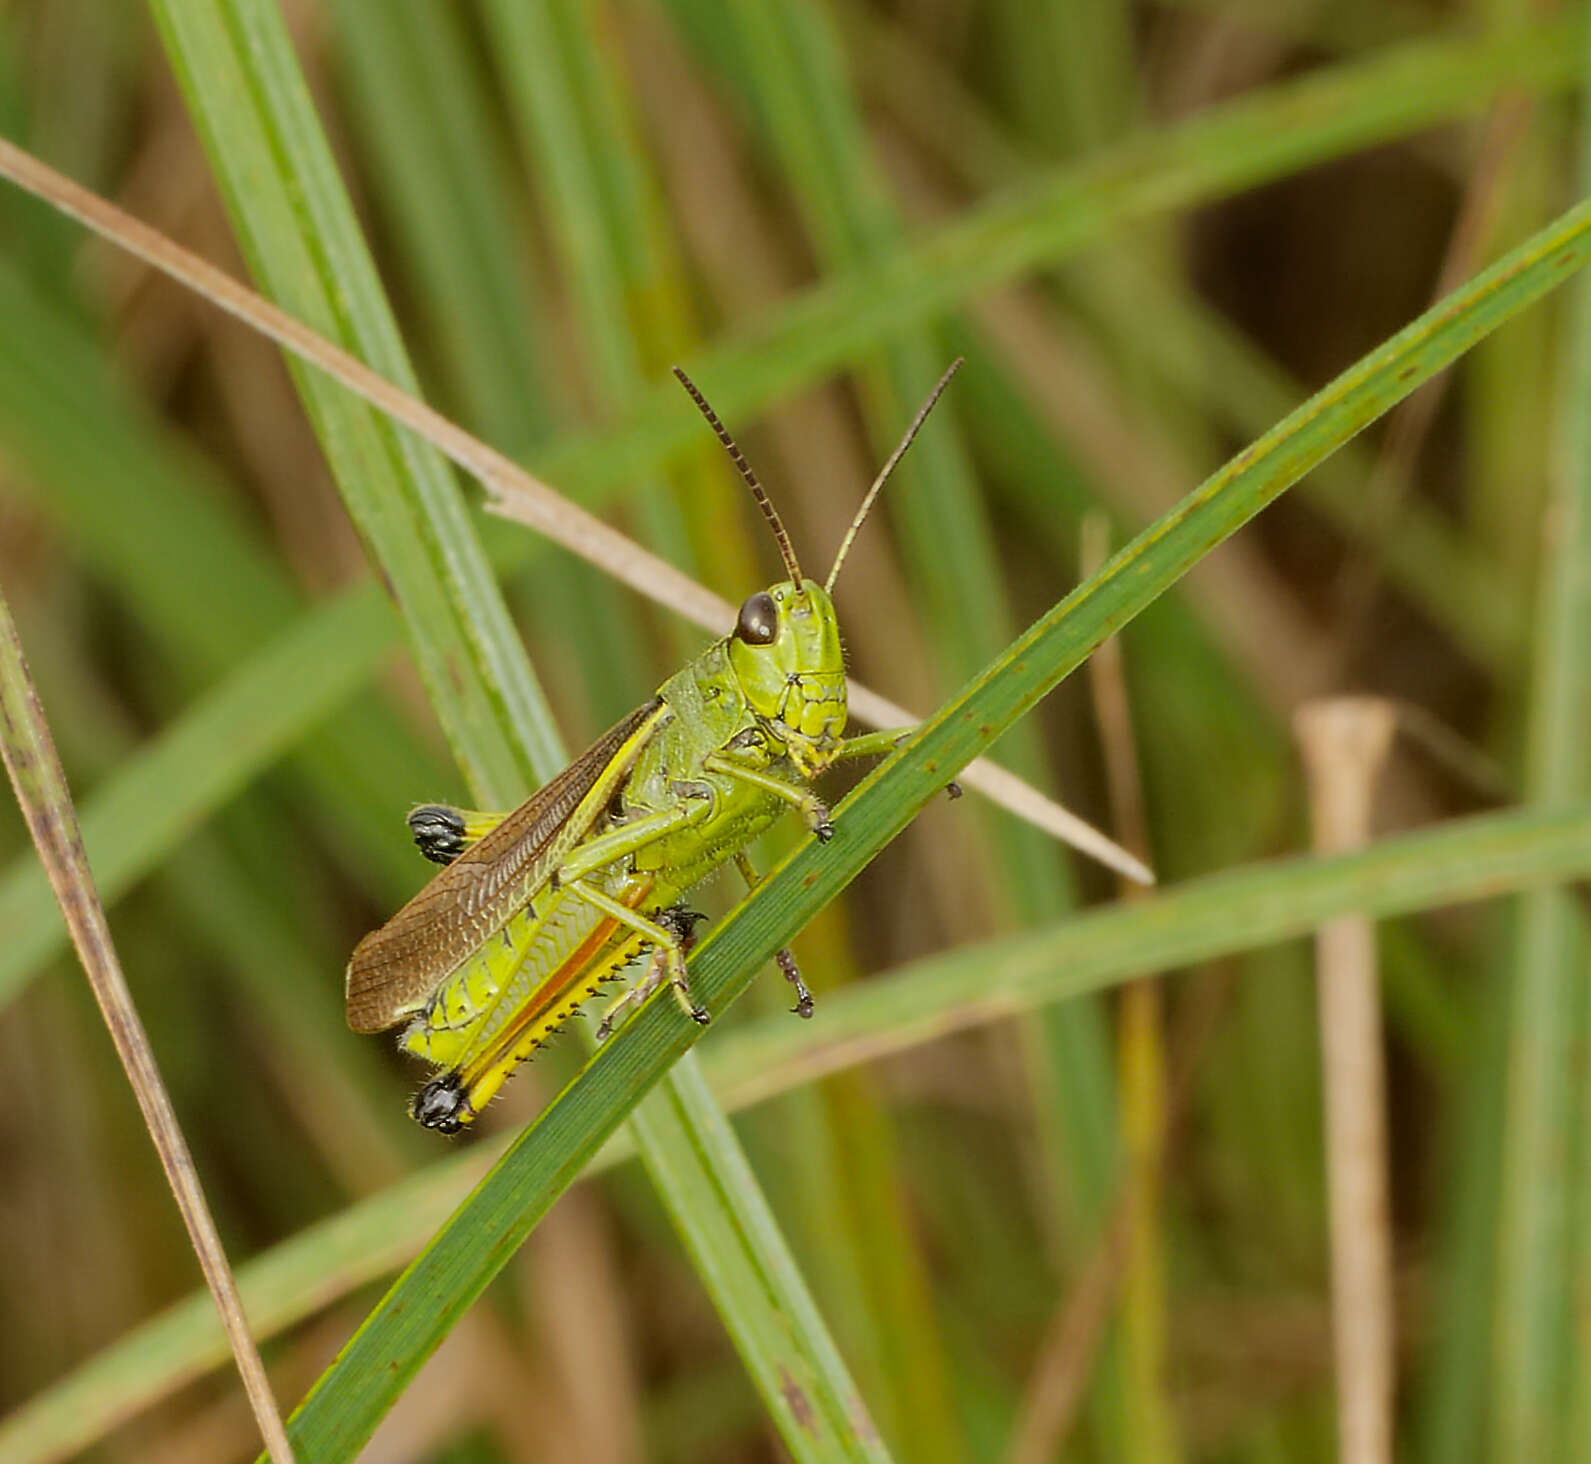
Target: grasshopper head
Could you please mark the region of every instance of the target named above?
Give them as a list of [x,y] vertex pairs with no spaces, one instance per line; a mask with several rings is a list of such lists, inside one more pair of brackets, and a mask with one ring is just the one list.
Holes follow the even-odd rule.
[[877,496],[960,363],[959,357],[940,379],[874,481],[844,537],[826,582],[822,586],[803,576],[792,543],[775,508],[723,424],[684,371],[677,366],[672,369],[730,455],[761,510],[779,546],[788,579],[746,599],[727,645],[730,664],[747,700],[768,733],[782,741],[791,760],[804,777],[812,778],[833,762],[839,750],[847,715],[845,674],[836,618],[829,594],[850,547]]
[[831,762],[846,724],[846,685],[836,614],[826,590],[812,580],[784,581],[749,597],[742,606],[727,647],[730,663],[749,705],[786,745],[790,756],[804,776],[813,777]]

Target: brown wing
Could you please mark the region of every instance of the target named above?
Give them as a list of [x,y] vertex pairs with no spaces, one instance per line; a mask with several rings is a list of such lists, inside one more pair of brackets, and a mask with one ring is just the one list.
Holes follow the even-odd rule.
[[536,890],[586,832],[627,777],[636,757],[668,714],[658,697],[625,718],[432,880],[383,926],[366,936],[351,955],[346,974],[346,1013],[350,1027],[361,1032],[381,1031],[414,1010]]

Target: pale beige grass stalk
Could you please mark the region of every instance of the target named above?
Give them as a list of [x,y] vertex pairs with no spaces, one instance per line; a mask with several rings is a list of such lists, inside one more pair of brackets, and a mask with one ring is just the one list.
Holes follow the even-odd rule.
[[[733,623],[735,609],[729,603],[556,492],[553,488],[215,267],[8,142],[0,138],[0,174],[191,289],[305,361],[317,367],[394,420],[416,432],[484,486],[493,512],[531,527],[651,599],[717,635]],[[1031,823],[1138,883],[1153,884],[1153,873],[1118,844],[1005,769],[979,758],[959,774],[960,781]],[[904,726],[919,720],[906,710],[853,681],[849,687],[850,709],[860,720],[876,727]]]

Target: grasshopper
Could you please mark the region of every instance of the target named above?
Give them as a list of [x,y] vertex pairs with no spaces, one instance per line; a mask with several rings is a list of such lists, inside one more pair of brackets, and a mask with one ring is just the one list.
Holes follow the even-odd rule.
[[[685,1014],[700,1024],[711,1018],[691,995],[686,960],[697,915],[680,902],[705,877],[732,859],[751,889],[759,880],[744,850],[783,813],[793,808],[822,842],[834,835],[827,808],[811,785],[836,760],[890,751],[907,733],[896,729],[846,738],[846,681],[838,625],[830,595],[841,566],[874,501],[958,366],[958,359],[939,380],[866,494],[822,586],[805,577],[776,509],[718,417],[683,371],[676,374],[728,451],[776,538],[788,578],[746,598],[731,633],[712,645],[513,812],[496,815],[429,803],[411,811],[408,822],[421,852],[446,867],[388,922],[359,942],[346,969],[346,1013],[353,1030],[373,1033],[405,1022],[398,1044],[436,1069],[411,1102],[412,1115],[424,1126],[452,1134],[470,1125],[515,1069],[625,968],[649,952],[646,972],[606,1009],[596,1035],[603,1040],[619,1014],[645,1000],[667,980]],[[795,991],[795,1013],[809,1018],[813,1001],[788,950],[777,961]]]

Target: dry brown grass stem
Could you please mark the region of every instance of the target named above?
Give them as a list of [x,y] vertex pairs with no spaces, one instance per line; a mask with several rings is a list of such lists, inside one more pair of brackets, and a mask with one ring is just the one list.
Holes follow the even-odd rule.
[[[553,488],[220,270],[7,141],[0,139],[0,174],[196,293],[324,372],[394,420],[416,432],[484,486],[493,512],[532,528],[642,594],[717,635],[734,622],[734,606],[556,492]],[[960,781],[1048,833],[1140,884],[1154,883],[1152,871],[1096,829],[1009,772],[980,758],[958,774]],[[906,710],[853,681],[849,689],[851,711],[862,721],[877,727],[908,725],[918,720]]]
[[123,973],[84,850],[76,812],[8,607],[0,596],[0,748],[19,803],[73,943],[133,1091],[220,1316],[263,1439],[275,1464],[291,1464],[293,1453],[192,1160]]
[[[1346,917],[1322,926],[1316,937],[1331,1240],[1333,1322],[1340,1459],[1346,1464],[1391,1464],[1393,1457],[1394,1317],[1382,1027],[1374,925],[1368,918]],[[1341,853],[1364,846],[1371,834],[1376,786],[1397,729],[1395,709],[1384,700],[1358,696],[1315,702],[1301,709],[1294,723],[1308,782],[1315,846],[1321,853]]]

